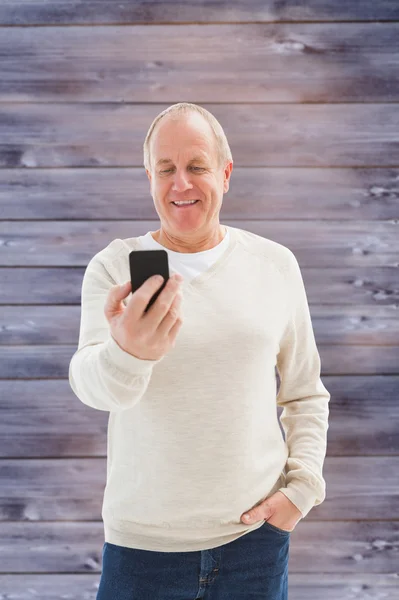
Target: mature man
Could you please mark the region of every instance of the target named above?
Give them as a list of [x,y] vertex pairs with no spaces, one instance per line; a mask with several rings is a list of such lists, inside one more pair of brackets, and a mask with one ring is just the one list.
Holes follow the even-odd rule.
[[[69,382],[80,401],[93,408],[110,412],[108,436],[107,478],[102,513],[104,524],[103,566],[97,600],[191,600],[205,597],[209,600],[287,600],[290,535],[299,521],[326,497],[322,470],[326,449],[330,395],[320,380],[320,365],[303,281],[297,259],[287,247],[242,229],[221,225],[218,219],[224,193],[228,192],[233,163],[226,136],[216,118],[199,105],[179,103],[162,112],[153,122],[144,141],[144,162],[156,211],[161,221],[159,230],[137,237],[114,240],[90,260],[83,279],[79,346],[70,363]],[[131,250],[166,249],[172,274],[161,294],[146,314],[144,308],[162,283],[152,276],[132,295],[128,259]],[[285,441],[278,423],[276,405],[283,407],[281,418]],[[277,396],[276,367],[281,381]]]

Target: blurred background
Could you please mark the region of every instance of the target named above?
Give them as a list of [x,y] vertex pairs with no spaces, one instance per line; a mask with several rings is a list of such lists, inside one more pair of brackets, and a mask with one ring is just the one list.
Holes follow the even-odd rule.
[[159,227],[143,164],[143,140],[154,117],[171,104],[184,101],[202,105],[215,115],[226,132],[233,155],[234,169],[219,221],[249,230],[288,246],[297,256],[305,282],[322,368],[322,381],[331,394],[327,454],[324,470],[328,495],[322,505],[314,508],[291,536],[289,600],[399,600],[399,233],[399,0],[223,1],[111,1],[15,0],[0,5],[0,599],[95,599],[101,572],[101,552],[104,539],[101,508],[106,477],[107,414],[82,405],[68,385],[68,365],[78,343],[82,275],[91,257],[114,239],[142,235]]

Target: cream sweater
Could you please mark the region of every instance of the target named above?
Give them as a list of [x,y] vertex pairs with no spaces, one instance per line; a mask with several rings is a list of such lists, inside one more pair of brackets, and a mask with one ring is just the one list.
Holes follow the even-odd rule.
[[[107,475],[102,511],[106,542],[138,549],[169,552],[204,550],[226,544],[263,525],[263,519],[249,526],[241,522],[241,515],[278,490],[287,496],[305,516],[325,499],[325,482],[321,473],[326,452],[330,395],[320,379],[320,360],[315,341],[305,288],[296,256],[286,246],[242,229],[228,226],[226,238],[215,248],[198,254],[199,258],[212,258],[195,277],[186,277],[183,285],[182,326],[177,336],[175,347],[159,360],[142,360],[124,351],[112,337],[104,313],[104,303],[110,287],[130,280],[128,257],[130,251],[144,249],[146,236],[114,240],[90,260],[83,278],[79,343],[70,363],[69,380],[72,389],[81,402],[97,410],[109,411],[108,432]],[[277,406],[284,407],[280,418],[285,440],[279,425]],[[170,274],[176,270],[170,260]],[[167,250],[169,257],[178,255]]]

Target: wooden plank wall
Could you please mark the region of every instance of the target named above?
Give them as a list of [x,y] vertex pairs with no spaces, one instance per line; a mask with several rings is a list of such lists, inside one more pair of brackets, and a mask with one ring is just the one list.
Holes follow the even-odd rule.
[[114,238],[140,235],[159,226],[143,165],[142,144],[151,120],[168,105],[184,100],[204,105],[221,121],[233,150],[234,168],[230,190],[224,199],[220,221],[256,232],[288,246],[296,253],[304,275],[322,367],[322,379],[332,396],[325,468],[327,499],[304,519],[291,538],[289,600],[328,600],[399,599],[399,501],[399,323],[399,236],[399,3],[395,0],[343,0],[211,2],[173,2],[16,0],[0,4],[0,479],[0,597],[20,599],[95,599],[100,575],[103,532],[101,505],[105,482],[107,414],[85,407],[74,395],[67,380],[69,360],[76,349],[79,331],[81,279],[89,259]]

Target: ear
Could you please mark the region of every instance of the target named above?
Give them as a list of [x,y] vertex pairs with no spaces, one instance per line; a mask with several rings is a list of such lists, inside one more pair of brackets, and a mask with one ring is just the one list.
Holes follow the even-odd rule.
[[231,174],[233,169],[233,161],[230,161],[224,170],[224,183],[223,181],[224,189],[224,193],[225,193],[229,190],[229,186]]

